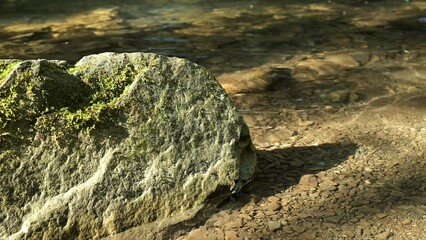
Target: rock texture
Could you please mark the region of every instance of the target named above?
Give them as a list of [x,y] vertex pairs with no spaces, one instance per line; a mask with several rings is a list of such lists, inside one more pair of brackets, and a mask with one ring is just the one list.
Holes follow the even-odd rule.
[[255,169],[256,158],[247,128],[241,116],[232,105],[223,90],[213,77],[202,67],[182,59],[139,53],[123,54],[106,53],[84,57],[74,66],[61,61],[34,60],[30,61],[0,60],[0,179],[0,238],[19,239],[78,239],[99,238],[115,234],[136,226],[142,227],[139,233],[152,238],[167,227],[192,217],[208,201],[228,196],[249,180]]

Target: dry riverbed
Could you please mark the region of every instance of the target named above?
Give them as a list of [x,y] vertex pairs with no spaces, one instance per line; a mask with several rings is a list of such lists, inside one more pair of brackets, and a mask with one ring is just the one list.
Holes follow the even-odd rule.
[[[177,239],[339,239],[426,239],[426,96],[421,86],[404,86],[402,77],[419,82],[425,78],[422,58],[416,58],[416,63],[408,61],[406,66],[393,66],[391,62],[376,61],[381,57],[366,51],[362,52],[307,56],[301,59],[292,59],[280,64],[259,67],[222,75],[219,79],[245,117],[259,156],[258,172],[252,182],[244,188],[241,194],[221,205],[207,221],[181,236]],[[397,67],[400,71],[388,71]],[[269,91],[262,90],[276,88]]]

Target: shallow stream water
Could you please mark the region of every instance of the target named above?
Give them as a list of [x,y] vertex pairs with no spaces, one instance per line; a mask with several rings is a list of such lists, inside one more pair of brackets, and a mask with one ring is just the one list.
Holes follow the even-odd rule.
[[355,0],[327,1],[323,0],[237,1],[183,0],[178,1],[160,0],[91,1],[5,0],[0,9],[0,57],[28,59],[36,58],[63,59],[75,62],[84,55],[108,51],[124,52],[137,51],[150,52],[187,58],[208,68],[217,74],[234,69],[242,69],[267,64],[283,64],[293,59],[338,52],[348,54],[368,52],[369,56],[378,55],[381,61],[389,61],[401,66],[407,61],[416,61],[423,58],[426,50],[426,1],[384,0],[365,1]]
[[[328,1],[310,0],[252,1],[164,0],[87,1],[5,0],[0,9],[0,58],[32,59],[36,58],[61,59],[75,62],[85,55],[107,51],[124,52],[142,51],[187,58],[206,67],[216,75],[237,70],[248,70],[259,67],[286,69],[290,72],[283,76],[278,76],[287,88],[295,88],[299,93],[293,100],[320,97],[327,93],[311,91],[326,88],[348,89],[359,92],[359,100],[396,91],[421,91],[425,85],[426,37],[426,2],[418,0],[380,0],[368,1],[352,0]],[[348,70],[352,77],[346,77]],[[329,56],[333,59],[330,65]]]

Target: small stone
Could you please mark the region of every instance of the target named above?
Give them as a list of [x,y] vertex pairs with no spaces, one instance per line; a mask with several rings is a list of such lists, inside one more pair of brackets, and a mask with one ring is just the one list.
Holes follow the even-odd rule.
[[300,219],[300,217],[296,215],[295,216],[291,216],[287,217],[287,221],[290,223],[294,223]]
[[363,235],[363,231],[364,231],[363,227],[359,226],[357,227],[356,227],[355,231],[357,236],[360,237]]
[[195,229],[191,231],[188,235],[187,240],[193,240],[202,239],[206,239],[204,238],[208,235],[208,231],[203,229]]
[[304,122],[300,122],[299,125],[299,126],[304,127],[310,126],[315,124],[315,122],[313,121],[302,121]]
[[346,68],[355,68],[360,66],[359,62],[353,57],[349,55],[340,54],[338,55],[332,55],[326,56],[324,60],[328,62],[331,62],[342,66]]
[[366,238],[367,237],[371,236],[371,228],[364,228],[363,231],[364,231],[363,234]]
[[382,212],[381,210],[376,208],[365,206],[358,208],[358,211],[364,214],[377,214]]
[[380,213],[376,215],[377,218],[382,219],[388,216],[388,214],[384,213]]
[[325,220],[333,223],[337,223],[336,224],[340,222],[343,217],[344,216],[335,215],[337,216],[333,216],[325,218]]
[[281,205],[284,206],[288,205],[290,203],[291,199],[287,198],[283,198],[281,201]]
[[403,226],[404,225],[408,225],[412,223],[413,222],[409,219],[406,219],[402,221]]
[[359,99],[359,95],[357,93],[353,93],[353,92],[349,94],[349,100],[350,102],[354,102],[358,100]]
[[375,55],[374,55],[370,57],[370,62],[369,60],[368,64],[373,64],[381,61],[381,58],[379,56]]
[[279,128],[273,129],[275,128],[268,130],[262,137],[264,142],[265,141],[271,143],[279,143],[288,139],[291,137],[291,134],[287,131],[281,128]]
[[419,207],[415,207],[411,210],[414,210],[412,211],[419,215],[423,215],[422,216],[426,215],[426,210],[423,209]]
[[239,238],[236,232],[232,230],[227,230],[229,231],[225,231],[225,240],[239,240]]
[[248,221],[252,220],[252,217],[250,215],[243,213],[238,215],[240,216],[239,217],[243,219],[250,220]]
[[270,202],[277,202],[281,200],[281,198],[277,196],[271,196],[267,198],[267,201]]
[[216,221],[211,224],[208,224],[206,223],[207,226],[211,226],[220,227],[225,225],[226,224],[227,224],[225,220],[226,219],[220,219]]
[[323,227],[328,228],[336,228],[337,225],[335,223],[327,222],[323,222],[322,225]]
[[327,175],[324,175],[326,174],[322,172],[322,173],[317,174],[317,176],[322,182],[327,181],[333,181],[333,178]]
[[294,230],[291,228],[287,227],[282,230],[284,233],[284,234],[289,235],[290,235],[294,234]]
[[302,167],[304,164],[304,162],[299,159],[297,159],[290,161],[289,164],[291,167]]
[[265,215],[271,218],[277,217],[278,216],[276,211],[267,210],[266,212],[265,210]]
[[258,223],[251,221],[249,222],[248,222],[243,226],[245,227],[254,229],[258,227]]
[[253,212],[254,210],[254,206],[253,205],[249,205],[241,209],[241,211],[242,213],[247,212]]
[[247,230],[247,229],[242,228],[244,229],[239,229],[238,231],[238,235],[240,238],[241,239],[246,240],[246,239],[248,240],[251,235]]
[[275,231],[281,228],[282,226],[280,222],[278,221],[269,221],[268,224],[268,226],[271,231]]
[[313,228],[314,226],[315,225],[311,222],[307,221],[303,222],[302,221],[301,225],[306,228],[309,229]]
[[233,221],[222,225],[220,226],[224,226],[226,230],[227,229],[230,229],[239,228],[243,226],[242,220],[237,218],[238,219],[236,219]]
[[330,93],[329,94],[329,99],[333,102],[342,102],[347,100],[349,96],[349,94],[348,90],[337,90],[339,91],[334,91]]
[[416,203],[417,203],[421,204],[426,205],[426,197],[416,196],[410,196],[408,197],[407,198],[407,199]]
[[[260,211],[258,211],[254,217],[254,218],[259,219],[265,218],[265,216],[266,216],[264,212]],[[248,219],[246,220],[250,220],[252,219]]]
[[288,77],[287,74],[282,73],[276,69],[266,66],[262,66],[228,73],[224,73],[217,77],[217,79],[228,94],[233,95],[238,93],[259,92],[267,90],[273,90],[278,84],[282,79]]
[[322,191],[333,191],[337,189],[337,186],[338,184],[330,180],[326,180],[326,181],[320,183],[319,185],[319,189]]
[[362,219],[359,224],[360,226],[370,229],[372,225],[373,224],[368,221],[364,219]]
[[337,109],[332,106],[328,105],[324,107],[324,110],[329,111],[337,111],[335,110]]
[[334,195],[335,199],[338,200],[344,197],[344,195],[340,192],[336,192]]
[[369,52],[365,51],[361,51],[363,52],[358,52],[352,53],[352,57],[361,65],[363,65],[367,63],[369,61],[370,57],[370,56]]
[[318,197],[320,193],[321,192],[316,191],[318,192],[315,192],[309,193],[309,197],[312,199],[314,199]]
[[306,231],[306,227],[300,226],[292,226],[292,229],[296,232],[300,234]]
[[272,202],[271,202],[267,204],[267,206],[268,210],[273,211],[275,211],[281,208],[281,206],[280,202],[276,201]]
[[317,239],[315,235],[315,233],[306,233],[308,232],[304,233],[300,236],[302,238],[300,239],[309,240],[313,240]]
[[329,217],[337,215],[336,214],[336,213],[335,211],[330,209],[327,209],[321,212],[322,213],[321,215],[325,217]]
[[316,216],[314,212],[306,213],[308,212],[302,212],[297,214],[299,218],[299,219],[303,219],[310,218]]
[[375,239],[380,240],[385,240],[389,239],[390,235],[391,237],[391,232],[387,231],[384,232],[379,234],[377,234]]
[[368,200],[359,200],[361,201],[357,202],[357,206],[365,206],[369,205],[370,201]]
[[346,236],[351,238],[355,237],[354,230],[355,232],[355,228],[353,226],[345,224],[345,225],[342,226],[342,234],[346,235]]
[[317,187],[318,183],[318,180],[316,176],[311,174],[305,174],[307,175],[303,175],[300,180],[299,183],[300,186],[305,189],[313,188]]

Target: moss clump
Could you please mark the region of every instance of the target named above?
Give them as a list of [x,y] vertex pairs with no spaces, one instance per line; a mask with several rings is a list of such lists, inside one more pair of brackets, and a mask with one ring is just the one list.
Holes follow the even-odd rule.
[[[81,130],[88,132],[97,124],[110,122],[117,117],[111,116],[118,108],[118,99],[146,65],[142,63],[133,63],[113,65],[109,68],[99,71],[95,66],[85,65],[66,69],[66,67],[57,63],[42,60],[35,62],[9,60],[0,62],[0,83],[4,82],[6,78],[11,72],[16,71],[10,82],[0,89],[0,141],[13,138],[32,137],[25,133],[37,131],[41,133],[49,134],[58,139],[66,135],[74,135]],[[82,75],[81,80],[78,75]]]
[[8,61],[0,61],[0,85],[1,85],[10,72],[14,69],[14,67],[20,63],[22,61],[16,60],[12,60]]
[[104,70],[100,70],[95,73],[97,74],[90,74],[91,69],[87,66],[83,67],[77,67],[69,69],[70,74],[80,75],[82,73],[89,73],[87,77],[86,74],[82,81],[89,85],[93,93],[90,97],[91,99],[90,103],[105,102],[109,102],[115,98],[121,95],[126,87],[134,80],[138,72],[134,69],[134,65],[128,64],[122,68],[118,67],[112,69]]
[[26,78],[30,76],[30,72],[26,71],[13,82],[7,86],[0,88],[0,130],[1,136],[9,136],[17,138],[21,138],[20,134],[21,132],[22,122],[32,118],[38,112],[33,108],[33,104],[29,99],[32,94],[32,86],[25,81]]
[[[10,135],[10,133],[4,131],[9,122],[15,119],[17,112],[16,113],[18,106],[24,104],[20,100],[16,89],[19,83],[15,83],[8,87],[0,88],[0,137],[3,136]],[[6,77],[14,68],[20,61],[0,61],[0,86],[4,82]]]
[[[83,104],[87,101],[86,96],[90,89],[84,83],[66,72],[62,67],[54,63],[43,60],[37,61],[15,61],[1,62],[3,71],[0,73],[5,76],[9,75],[12,70],[14,74],[0,89],[0,142],[11,142],[15,139],[23,140],[24,138],[31,139],[34,132],[34,124],[40,117],[61,109],[69,107],[75,109],[79,105]],[[7,62],[11,64],[6,66]]]
[[139,72],[134,69],[134,64],[128,64],[123,67],[117,67],[112,69],[101,71],[97,71],[95,75],[90,72],[94,70],[89,66],[68,68],[68,72],[77,76],[83,74],[84,78],[82,79],[89,89],[88,93],[85,97],[86,101],[82,104],[65,107],[51,114],[41,117],[37,123],[37,130],[44,132],[49,132],[55,140],[67,139],[63,136],[75,135],[78,131],[84,131],[87,135],[96,125],[105,124],[114,125],[118,118],[119,112],[118,99],[124,93],[126,88],[131,84]]

